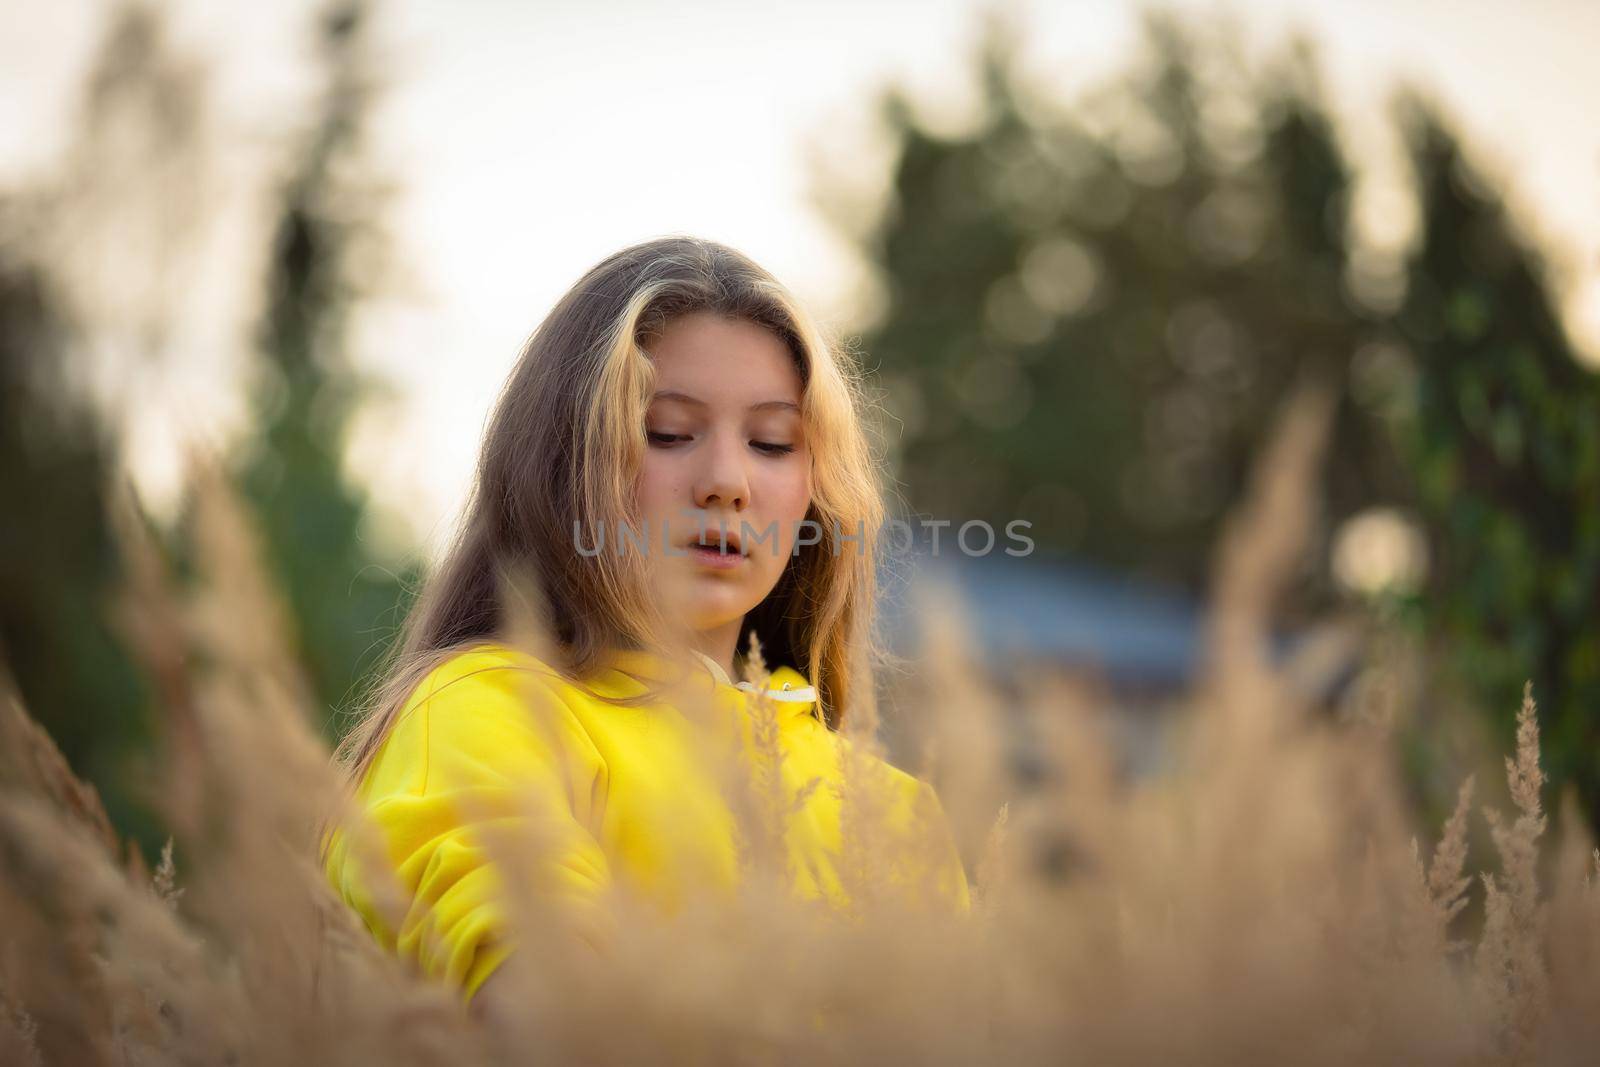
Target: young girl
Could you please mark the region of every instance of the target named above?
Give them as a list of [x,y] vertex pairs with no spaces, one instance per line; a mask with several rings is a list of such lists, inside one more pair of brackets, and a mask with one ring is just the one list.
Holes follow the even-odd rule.
[[[525,346],[489,421],[472,494],[458,536],[409,616],[386,682],[339,753],[410,903],[397,924],[380,917],[342,831],[326,838],[326,874],[382,942],[473,996],[515,948],[481,830],[487,820],[523,819],[541,854],[540,886],[577,928],[601,940],[605,892],[623,885],[670,909],[688,896],[726,889],[738,879],[737,844],[727,802],[700,757],[726,722],[750,722],[754,684],[735,681],[752,631],[774,669],[763,687],[776,703],[782,786],[794,800],[783,836],[795,892],[841,902],[839,783],[845,718],[871,696],[867,641],[874,594],[874,538],[884,510],[859,418],[856,379],[791,296],[770,274],[734,250],[708,241],[670,237],[627,248],[593,267],[561,300]],[[934,844],[936,890],[964,909],[968,883],[931,787],[876,759],[902,819]],[[520,566],[536,577],[552,642],[541,659],[511,639],[506,574]]]

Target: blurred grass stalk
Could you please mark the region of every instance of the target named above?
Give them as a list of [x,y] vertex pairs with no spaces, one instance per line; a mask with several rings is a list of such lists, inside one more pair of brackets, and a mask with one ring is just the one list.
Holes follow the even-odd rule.
[[[201,580],[193,594],[178,591],[130,495],[115,502],[129,582],[114,616],[161,694],[165,715],[164,760],[149,785],[177,840],[155,873],[119,841],[91,788],[76,780],[7,684],[0,707],[0,1062],[25,1064],[567,1061],[742,1062],[1215,1062],[1590,1062],[1600,1031],[1598,855],[1579,819],[1565,818],[1541,888],[1542,787],[1532,693],[1524,699],[1516,756],[1506,761],[1514,818],[1488,811],[1498,868],[1481,876],[1485,921],[1467,937],[1469,781],[1427,862],[1411,830],[1386,718],[1313,716],[1300,678],[1313,664],[1274,665],[1265,651],[1273,603],[1303,554],[1332,399],[1326,384],[1307,381],[1295,394],[1216,553],[1206,672],[1190,701],[1169,772],[1135,781],[1118,773],[1102,711],[1067,683],[1041,677],[1018,706],[989,691],[960,630],[961,609],[936,590],[925,590],[928,633],[913,675],[926,761],[974,877],[974,913],[958,917],[885,888],[887,835],[869,803],[851,808],[846,838],[854,906],[840,916],[785,893],[770,771],[729,770],[730,803],[747,832],[749,879],[734,902],[689,907],[669,921],[619,895],[605,956],[579,948],[519,873],[537,841],[496,839],[521,946],[500,985],[511,1010],[471,1019],[451,991],[422,981],[383,953],[324,884],[314,858],[315,829],[347,800],[324,743],[309,723],[310,689],[284,638],[283,611],[261,569],[251,525],[215,463],[196,456],[191,476]],[[532,592],[516,633],[536,651],[545,640]],[[1008,754],[1020,736],[1037,749],[1026,780]],[[406,905],[390,888],[382,905],[394,915]]]

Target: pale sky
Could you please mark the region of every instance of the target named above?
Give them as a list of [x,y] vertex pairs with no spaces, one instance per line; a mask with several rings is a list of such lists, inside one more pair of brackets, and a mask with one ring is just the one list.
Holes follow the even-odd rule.
[[[351,447],[351,466],[431,551],[443,536],[467,485],[487,410],[523,340],[565,288],[596,260],[630,242],[669,232],[692,232],[736,245],[773,270],[828,320],[846,324],[861,291],[861,267],[809,204],[807,153],[817,149],[868,192],[882,185],[888,162],[867,123],[875,86],[898,80],[954,123],[968,99],[967,60],[980,6],[972,0],[646,3],[393,0],[380,6],[379,36],[394,73],[378,116],[374,161],[398,186],[389,221],[407,276],[402,289],[362,314],[356,347],[359,365],[393,383],[396,398],[364,415]],[[1348,0],[1183,0],[1176,9],[1237,19],[1259,48],[1300,27],[1320,42],[1331,91],[1362,163],[1371,167],[1363,214],[1380,230],[1401,220],[1382,176],[1394,157],[1380,119],[1397,74],[1434,89],[1491,170],[1509,180],[1511,201],[1571,274],[1572,325],[1589,352],[1600,354],[1600,1]],[[293,122],[306,93],[306,3],[224,4],[171,0],[174,44],[207,62],[213,94],[216,222],[192,275],[194,299],[209,309],[177,342],[161,372],[143,365],[114,373],[124,394],[139,397],[131,454],[139,483],[158,505],[172,493],[178,440],[186,433],[224,434],[239,410],[234,375],[243,360],[243,299],[259,290],[237,261],[239,247],[260,247],[254,205],[264,161]],[[49,172],[108,3],[12,4],[0,42],[0,183]],[[1019,0],[1032,73],[1068,93],[1120,64],[1136,39],[1138,8],[1113,2]],[[233,271],[206,270],[205,262],[234,262]]]

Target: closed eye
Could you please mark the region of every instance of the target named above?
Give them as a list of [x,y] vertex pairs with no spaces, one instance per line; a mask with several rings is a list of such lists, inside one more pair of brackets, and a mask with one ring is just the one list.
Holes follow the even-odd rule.
[[751,445],[758,450],[769,455],[786,455],[795,452],[795,445],[757,441],[752,441]]
[[647,431],[647,439],[651,444],[661,447],[668,447],[690,438],[686,435]]

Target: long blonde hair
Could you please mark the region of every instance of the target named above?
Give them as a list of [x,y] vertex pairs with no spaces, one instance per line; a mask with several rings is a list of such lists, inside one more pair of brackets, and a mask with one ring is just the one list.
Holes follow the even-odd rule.
[[508,575],[527,572],[535,578],[559,659],[550,665],[575,682],[590,674],[609,648],[660,648],[667,626],[652,598],[641,553],[578,554],[574,533],[632,521],[633,486],[645,446],[645,418],[655,371],[645,348],[669,322],[685,314],[708,312],[762,326],[787,343],[804,383],[802,413],[811,454],[813,494],[808,517],[821,527],[821,542],[797,548],[770,595],[745,617],[740,644],[755,630],[770,662],[802,666],[816,686],[824,722],[838,730],[854,704],[871,700],[869,649],[883,493],[864,425],[864,396],[856,365],[771,274],[732,247],[676,235],[624,248],[593,267],[564,295],[526,343],[496,403],[483,440],[472,489],[452,544],[423,589],[338,755],[354,782],[362,779],[415,687],[438,663],[475,644],[502,636]]

